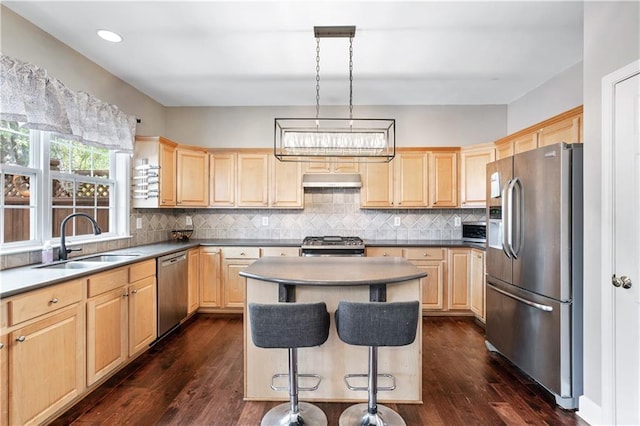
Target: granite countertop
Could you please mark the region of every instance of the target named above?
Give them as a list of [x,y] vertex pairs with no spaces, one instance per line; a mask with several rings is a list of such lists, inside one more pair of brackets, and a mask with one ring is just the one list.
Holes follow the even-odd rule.
[[[186,242],[171,241],[122,249],[73,258],[70,260],[79,260],[99,254],[136,254],[135,258],[117,262],[96,262],[96,266],[82,269],[68,269],[40,268],[40,264],[8,269],[0,271],[0,298],[4,298],[39,288],[133,263],[200,246],[216,246],[223,247],[227,246],[268,247],[300,247],[302,242],[300,239],[193,239]],[[365,245],[373,246],[428,247],[468,247],[484,249],[484,244],[471,243],[460,240],[365,240]]]
[[240,275],[249,278],[282,284],[297,285],[349,286],[355,285],[388,284],[402,282],[427,276],[428,275],[405,259],[397,257],[297,257],[263,257],[241,271]]

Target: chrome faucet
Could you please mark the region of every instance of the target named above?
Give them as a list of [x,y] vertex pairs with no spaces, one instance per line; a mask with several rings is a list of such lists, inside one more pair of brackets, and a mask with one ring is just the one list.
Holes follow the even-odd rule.
[[61,223],[60,230],[60,241],[59,256],[59,260],[67,260],[69,252],[82,250],[80,249],[68,249],[66,246],[65,238],[66,225],[69,220],[74,217],[85,217],[92,223],[94,231],[94,235],[98,235],[102,233],[100,228],[94,218],[84,213],[72,213],[65,217]]

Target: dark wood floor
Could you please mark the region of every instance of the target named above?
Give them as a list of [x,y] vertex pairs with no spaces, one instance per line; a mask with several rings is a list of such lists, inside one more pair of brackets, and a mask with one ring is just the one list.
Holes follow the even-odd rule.
[[[55,421],[55,425],[111,425],[120,424],[143,425],[257,425],[265,412],[278,403],[270,402],[243,402],[242,317],[235,316],[198,315],[116,375]],[[498,425],[547,424],[586,425],[575,413],[556,408],[550,395],[498,355],[489,353],[484,346],[483,330],[470,319],[447,317],[426,317],[423,324],[423,404],[389,405],[402,415],[408,425]],[[349,404],[335,403],[317,403],[327,414],[330,425],[337,425],[340,414]]]

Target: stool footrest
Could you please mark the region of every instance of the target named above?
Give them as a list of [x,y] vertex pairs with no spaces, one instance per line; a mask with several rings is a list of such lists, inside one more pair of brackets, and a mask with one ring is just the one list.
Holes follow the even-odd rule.
[[[369,378],[368,374],[348,374],[344,376],[344,381],[346,385],[349,390],[360,391],[365,391],[369,390],[368,386],[354,386],[350,384],[349,379],[354,378]],[[396,386],[396,382],[395,377],[391,374],[377,374],[378,379],[381,377],[391,379],[392,383],[390,386],[383,386],[385,387],[378,386],[376,391],[390,391],[395,390]]]
[[[298,386],[298,391],[313,391],[317,390],[321,382],[321,377],[317,374],[297,374],[298,378],[313,378],[317,380],[315,384],[311,386],[306,387],[302,387]],[[271,389],[275,391],[288,391],[290,386],[275,386],[274,381],[278,378],[289,377],[289,373],[283,373],[281,374],[274,374],[271,379]]]

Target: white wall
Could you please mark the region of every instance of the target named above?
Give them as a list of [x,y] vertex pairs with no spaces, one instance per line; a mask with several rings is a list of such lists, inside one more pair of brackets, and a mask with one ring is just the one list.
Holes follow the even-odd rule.
[[640,2],[584,2],[584,120],[585,160],[584,228],[588,233],[585,239],[584,262],[585,292],[585,323],[584,390],[585,400],[581,402],[580,414],[593,424],[600,423],[599,410],[602,403],[601,332],[601,286],[611,284],[600,282],[601,272],[601,255],[600,251],[601,235],[601,204],[602,200],[601,187],[602,174],[601,163],[601,81],[604,76],[640,58]]
[[583,63],[580,62],[562,72],[532,91],[508,105],[507,125],[508,133],[513,133],[568,110],[583,104]]
[[163,135],[165,130],[165,111],[163,106],[99,66],[4,6],[0,6],[0,28],[2,53],[9,56],[34,64],[47,70],[50,75],[56,78],[72,90],[85,91],[102,100],[116,105],[126,113],[134,115],[142,120],[137,129],[137,134],[146,134]]
[[[505,105],[488,105],[480,106],[354,106],[354,116],[358,118],[396,118],[396,144],[400,147],[435,146],[462,146],[494,141],[506,135],[506,125],[507,109]],[[274,119],[292,117],[315,117],[315,106],[309,107],[167,107],[166,137],[180,143],[210,147],[273,147]],[[321,107],[320,117],[348,117],[348,107]]]

